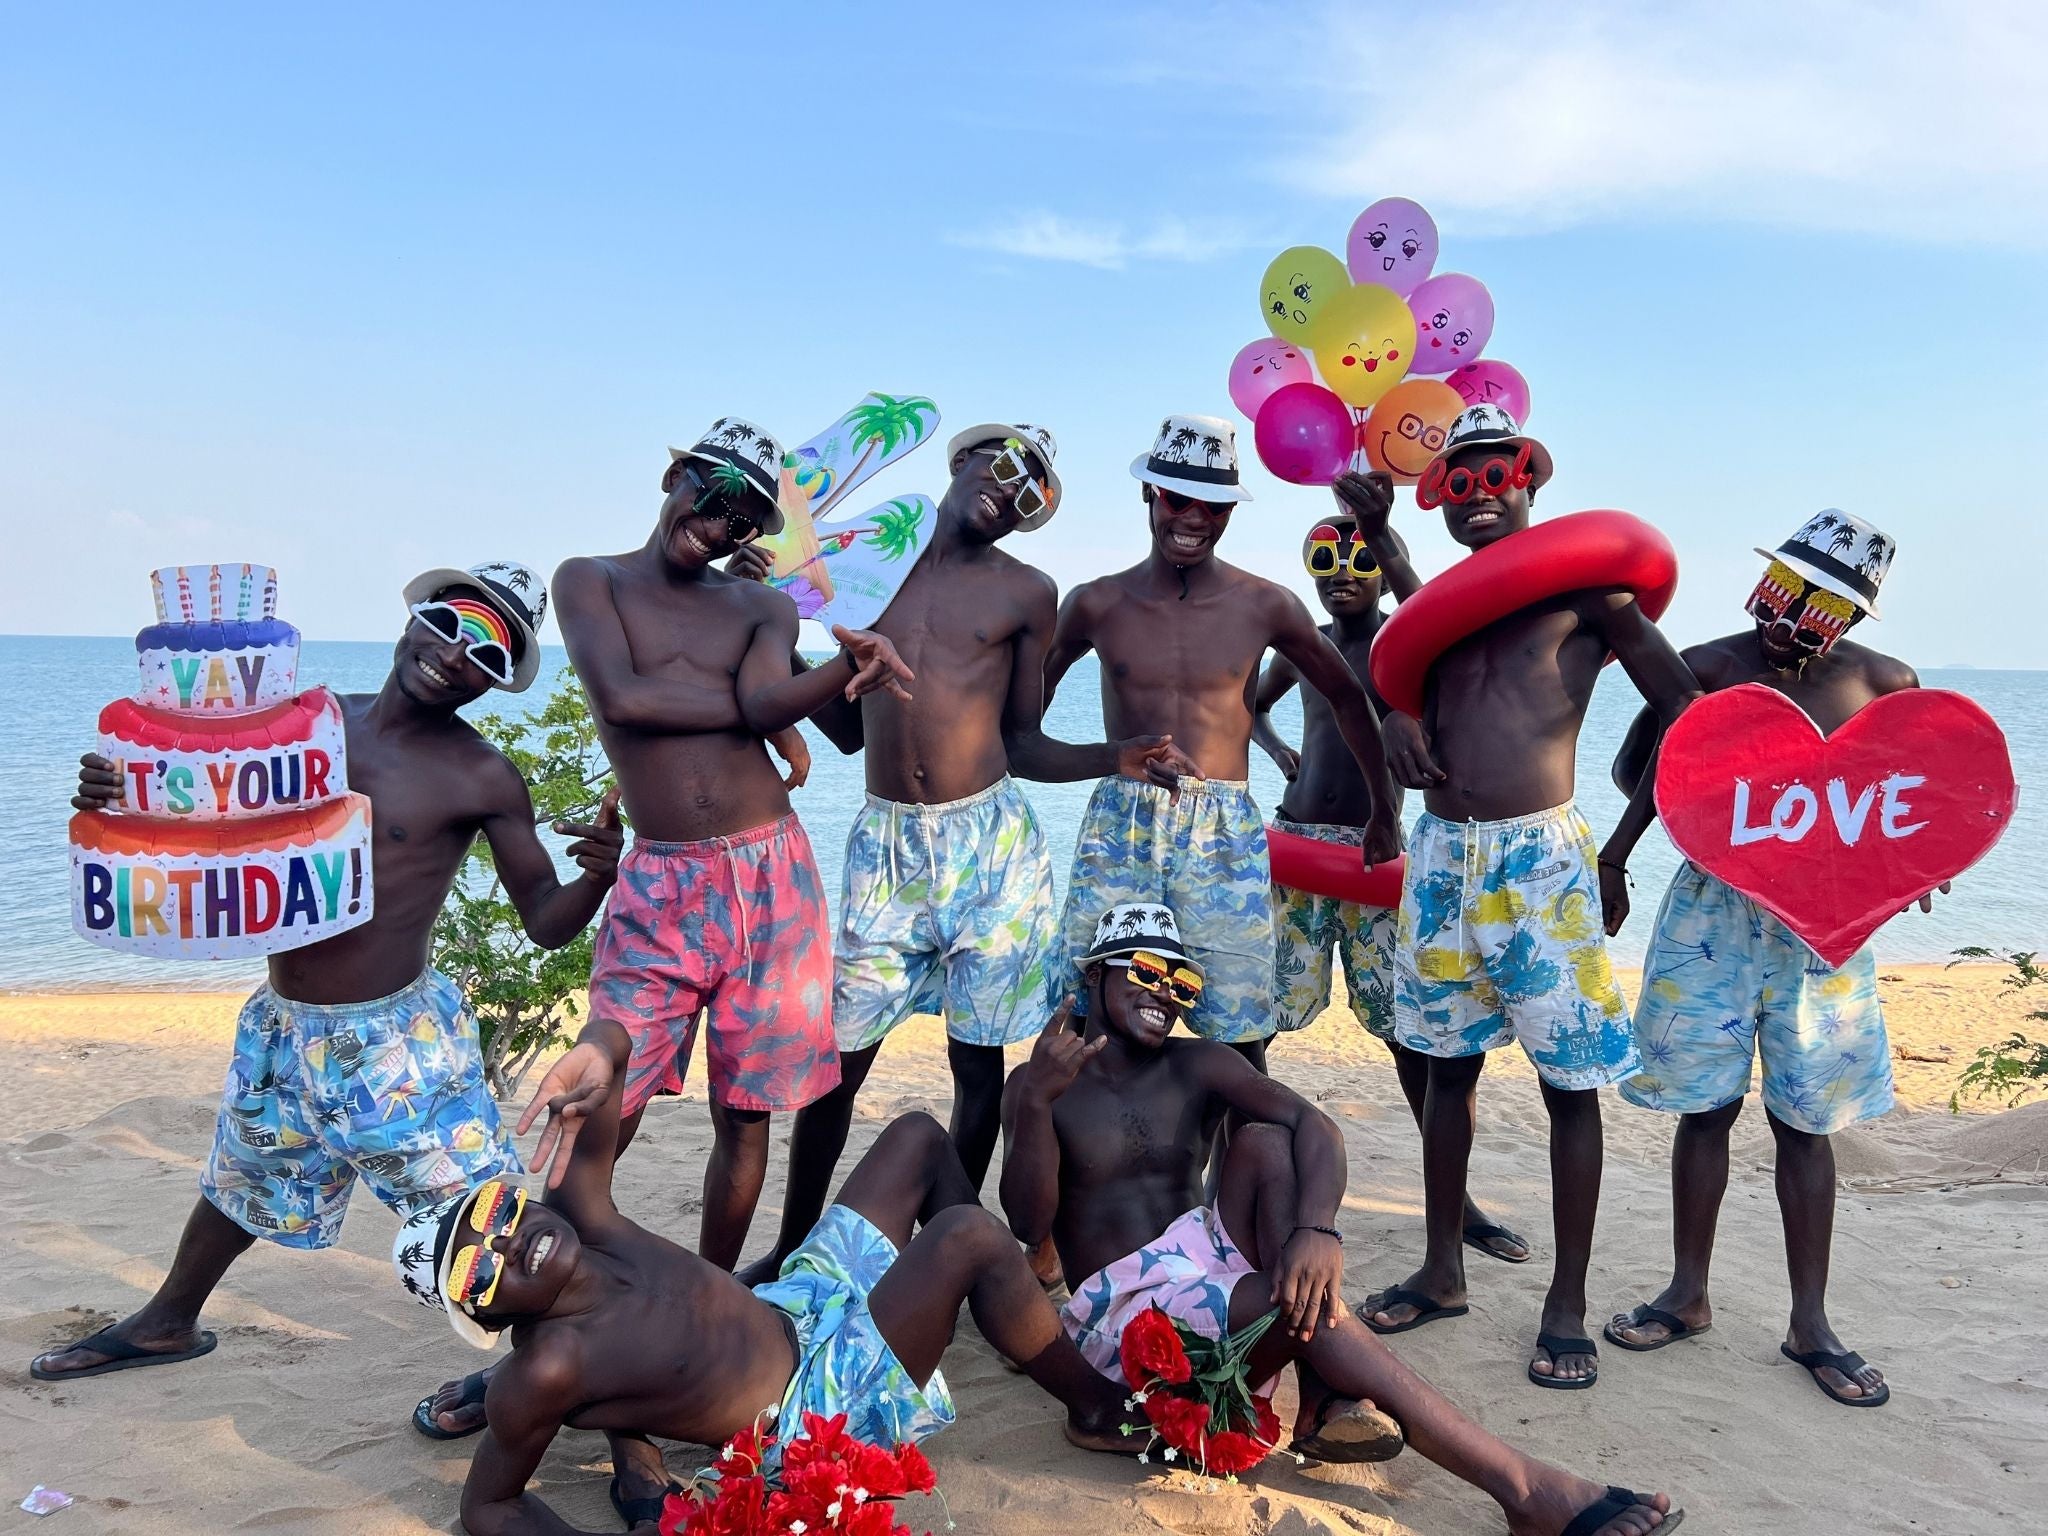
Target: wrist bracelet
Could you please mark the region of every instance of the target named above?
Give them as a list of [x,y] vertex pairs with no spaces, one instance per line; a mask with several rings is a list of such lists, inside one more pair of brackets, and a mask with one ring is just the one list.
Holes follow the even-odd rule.
[[1294,1232],[1306,1230],[1329,1236],[1335,1239],[1341,1247],[1343,1240],[1342,1233],[1333,1228],[1311,1224],[1298,1224],[1293,1228]]
[[860,670],[860,665],[849,647],[842,646],[840,656],[847,664],[851,672],[857,675]]

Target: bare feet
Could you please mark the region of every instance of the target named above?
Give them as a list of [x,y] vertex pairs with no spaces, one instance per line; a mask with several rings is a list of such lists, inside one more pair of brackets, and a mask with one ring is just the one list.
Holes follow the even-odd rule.
[[1615,1511],[1610,1518],[1592,1528],[1586,1536],[1645,1536],[1653,1530],[1675,1528],[1683,1513],[1673,1513],[1668,1495],[1661,1493],[1636,1495],[1637,1502],[1625,1502],[1621,1497],[1627,1490],[1611,1489],[1558,1471],[1535,1487],[1521,1507],[1507,1512],[1510,1536],[1558,1536],[1582,1514],[1605,1502]]

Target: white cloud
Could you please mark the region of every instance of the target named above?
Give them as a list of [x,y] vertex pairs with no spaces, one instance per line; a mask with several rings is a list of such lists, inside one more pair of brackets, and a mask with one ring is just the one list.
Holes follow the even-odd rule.
[[[2036,0],[1735,0],[1712,4],[1535,6],[1491,0],[1471,8],[1343,7],[1293,15],[1286,26],[1294,56],[1320,62],[1299,73],[1312,98],[1289,103],[1300,137],[1281,168],[1290,185],[1327,196],[1414,195],[1460,230],[1549,229],[1602,218],[1695,217],[1894,235],[1909,242],[2048,244],[2048,136],[2039,123],[2048,88],[2048,5]],[[1271,15],[1259,21],[1263,52],[1276,47]]]
[[1197,231],[1179,220],[1161,220],[1144,230],[1131,230],[1120,224],[1072,220],[1049,212],[1035,212],[1003,224],[947,234],[948,244],[1036,260],[1077,264],[1105,270],[1120,270],[1133,262],[1156,261],[1198,262],[1241,248],[1251,242],[1242,233],[1225,229]]

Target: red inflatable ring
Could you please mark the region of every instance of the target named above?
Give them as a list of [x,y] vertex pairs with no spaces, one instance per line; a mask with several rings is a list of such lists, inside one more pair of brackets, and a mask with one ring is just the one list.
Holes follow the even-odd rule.
[[1371,649],[1370,669],[1374,686],[1391,707],[1419,718],[1424,711],[1427,670],[1452,645],[1518,610],[1567,591],[1611,587],[1632,591],[1644,613],[1654,621],[1667,609],[1677,583],[1677,563],[1672,545],[1659,530],[1628,513],[1597,509],[1561,517],[1525,528],[1473,553],[1404,600],[1381,627]]
[[1315,894],[1372,907],[1398,908],[1405,869],[1405,855],[1364,870],[1358,847],[1317,839],[1271,824],[1266,829],[1273,883]]

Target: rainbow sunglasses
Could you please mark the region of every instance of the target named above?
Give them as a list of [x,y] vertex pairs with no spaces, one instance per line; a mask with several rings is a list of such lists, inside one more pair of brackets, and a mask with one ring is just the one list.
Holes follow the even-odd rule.
[[494,1240],[512,1237],[519,1226],[528,1197],[525,1190],[495,1178],[480,1186],[470,1203],[466,1218],[458,1226],[458,1233],[466,1229],[476,1237],[457,1250],[445,1285],[445,1296],[471,1314],[492,1303],[506,1268],[506,1257],[490,1245]]
[[509,687],[515,680],[511,628],[498,610],[477,599],[458,596],[421,602],[409,607],[409,615],[441,640],[463,643],[467,657],[493,681]]
[[1108,960],[1106,964],[1127,969],[1130,983],[1144,992],[1165,997],[1183,1010],[1191,1009],[1203,993],[1205,982],[1201,968],[1188,960],[1172,960],[1152,952],[1140,950],[1125,957]]

